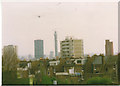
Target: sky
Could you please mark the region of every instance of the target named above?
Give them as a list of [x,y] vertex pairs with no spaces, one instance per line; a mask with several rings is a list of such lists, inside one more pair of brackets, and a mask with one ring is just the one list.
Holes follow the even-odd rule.
[[[60,51],[60,41],[64,40],[66,36],[72,36],[75,38],[79,39],[83,39],[84,53],[87,54],[95,53],[97,54],[104,53],[105,51],[105,39],[109,39],[114,42],[113,43],[114,47],[114,52],[118,52],[118,3],[116,2],[3,2],[2,5],[2,47],[6,45],[17,45],[18,47],[18,54],[19,56],[24,55],[30,55],[28,54],[34,55],[34,40],[39,39],[44,40],[44,53],[48,55],[49,55],[50,51],[54,51],[54,31],[57,31],[58,43],[58,51]],[[37,17],[40,16],[40,18]]]

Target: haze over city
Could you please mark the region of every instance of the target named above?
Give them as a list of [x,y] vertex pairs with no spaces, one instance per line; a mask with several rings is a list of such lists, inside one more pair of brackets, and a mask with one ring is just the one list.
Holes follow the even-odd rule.
[[[114,52],[118,52],[118,16],[117,3],[113,3],[109,2],[105,3],[103,2],[99,3],[95,2],[71,2],[60,2],[62,3],[54,2],[41,2],[37,3],[37,2],[32,3],[28,2],[14,3],[16,2],[7,3],[9,2],[6,2],[2,3],[2,16],[3,20],[2,26],[3,24],[2,33],[2,46],[9,45],[17,45],[18,47],[18,55],[26,55],[30,54],[34,55],[34,40],[39,39],[45,40],[44,41],[44,51],[47,55],[51,52],[49,51],[54,51],[54,33],[55,29],[57,31],[58,41],[58,51],[60,51],[60,41],[64,40],[66,36],[73,36],[74,38],[83,39],[84,52],[85,54],[94,53],[98,54],[100,53],[104,53],[104,51],[105,47],[104,47],[106,38],[107,39],[109,39],[114,42],[113,43],[114,48]],[[38,15],[39,16],[41,17],[39,19]]]
[[118,22],[119,18],[119,7],[120,3],[115,0],[88,0],[90,1],[84,0],[85,1],[80,0],[70,1],[72,0],[67,1],[67,0],[62,1],[62,0],[57,1],[53,0],[49,0],[51,2],[46,2],[47,0],[41,1],[43,0],[26,0],[22,1],[18,0],[2,0],[2,54],[1,58],[2,66],[1,70],[2,78],[2,82],[1,80],[2,85],[71,85],[103,85],[120,85],[120,45],[118,46],[120,39],[119,34],[120,30],[118,31],[119,26]]

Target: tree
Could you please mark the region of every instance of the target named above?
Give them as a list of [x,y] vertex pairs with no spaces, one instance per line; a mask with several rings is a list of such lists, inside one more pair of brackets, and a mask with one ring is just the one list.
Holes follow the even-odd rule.
[[19,67],[25,68],[27,65],[27,61],[20,61],[19,63]]
[[97,57],[99,55],[95,54],[91,57]]
[[104,57],[104,54],[100,54],[98,55]]
[[3,70],[6,71],[16,71],[17,69],[18,60],[17,55],[17,51],[16,46],[10,45],[6,46],[3,48],[2,62],[3,60],[2,64]]
[[120,52],[118,55],[118,82],[120,85]]
[[65,58],[61,58],[60,61],[61,62],[57,65],[56,70],[56,71],[63,72],[64,71],[64,67],[66,60]]
[[36,74],[34,73],[39,70],[40,66],[40,62],[38,61],[32,61],[31,63],[31,67],[30,71],[32,74]]
[[[40,72],[35,74],[35,77],[34,84],[52,84],[52,80],[46,75],[46,70],[48,65],[48,61],[46,60],[44,60],[42,61],[34,62],[34,64],[32,64],[34,68],[35,66],[35,65],[39,65],[37,66],[36,67],[38,68],[35,68],[31,69],[35,72],[35,70],[38,71],[36,70],[40,70]],[[38,63],[39,63],[40,64],[38,64]]]
[[[92,64],[94,59],[93,56],[92,58],[88,58],[87,61],[84,66],[84,71],[85,69],[84,73],[92,73],[93,71],[93,64]],[[86,75],[86,77],[87,77],[87,76]]]
[[4,46],[3,50],[2,61],[2,82],[3,80],[2,84],[11,84],[9,83],[13,84],[15,82],[13,81],[17,79],[17,68],[18,64],[17,51],[17,47],[12,45],[7,45],[9,46]]

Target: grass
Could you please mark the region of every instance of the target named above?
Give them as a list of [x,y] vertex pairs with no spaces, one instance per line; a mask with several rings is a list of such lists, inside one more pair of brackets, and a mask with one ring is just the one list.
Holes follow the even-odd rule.
[[87,84],[100,85],[108,84],[112,84],[112,81],[110,79],[106,78],[96,77],[94,77],[90,79],[87,81]]

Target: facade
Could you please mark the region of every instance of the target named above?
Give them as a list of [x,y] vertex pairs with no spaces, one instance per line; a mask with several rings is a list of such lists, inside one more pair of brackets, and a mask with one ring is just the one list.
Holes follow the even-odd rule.
[[66,72],[60,72],[56,73],[56,75],[61,75],[59,76],[64,75],[70,75]]
[[58,51],[57,40],[57,35],[56,30],[54,34],[55,46],[55,57],[59,56],[58,55]]
[[78,64],[84,65],[86,61],[85,59],[75,59],[74,63],[80,65]]
[[55,66],[59,64],[60,63],[59,59],[58,61],[51,61],[49,62],[50,66]]
[[34,40],[34,45],[35,51],[34,49],[35,53],[35,58],[38,59],[45,57],[44,56],[44,51],[43,40]]
[[8,46],[4,46],[3,50],[2,54],[3,52],[2,58],[2,62],[3,70],[8,71],[16,71],[17,69],[17,62],[18,64],[17,59],[17,46],[9,45]]
[[78,39],[74,39],[70,37],[69,37],[64,40],[60,42],[61,56],[63,58],[68,57],[79,58],[83,58],[84,57],[83,44],[83,40]]
[[104,41],[106,42],[105,47],[105,52],[106,56],[114,55],[113,54],[113,42],[111,42],[108,40]]

